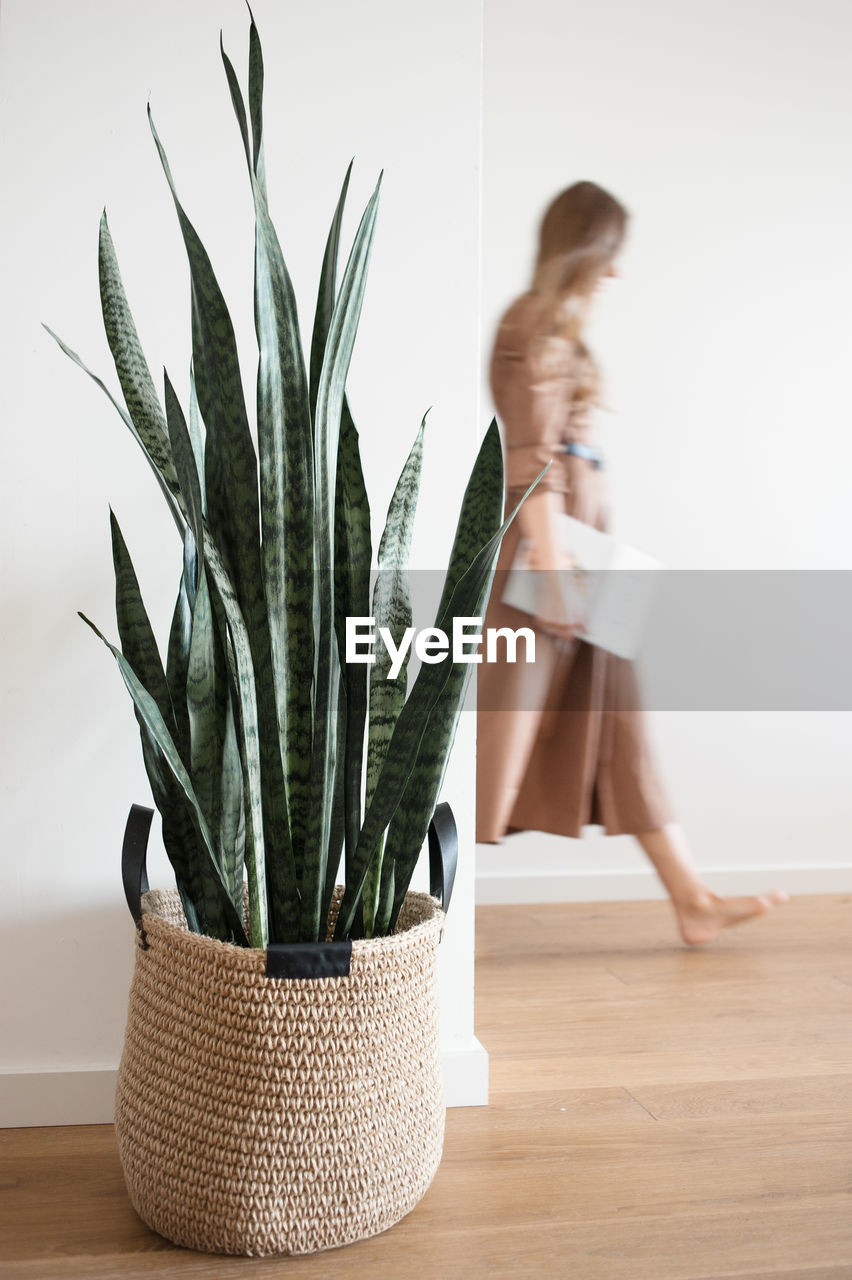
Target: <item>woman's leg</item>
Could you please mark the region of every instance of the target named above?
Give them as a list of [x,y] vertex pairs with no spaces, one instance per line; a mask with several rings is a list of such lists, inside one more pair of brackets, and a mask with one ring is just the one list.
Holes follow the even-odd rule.
[[691,945],[708,942],[723,929],[763,914],[789,899],[784,891],[774,891],[760,896],[724,898],[714,894],[701,883],[682,829],[676,822],[636,836],[671,898],[683,940]]

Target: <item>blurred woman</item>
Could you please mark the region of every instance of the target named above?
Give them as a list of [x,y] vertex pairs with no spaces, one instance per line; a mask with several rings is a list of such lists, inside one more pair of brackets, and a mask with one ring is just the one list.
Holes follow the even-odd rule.
[[601,374],[582,336],[592,302],[602,282],[618,273],[617,258],[625,237],[629,214],[613,196],[594,183],[583,180],[564,190],[550,204],[541,223],[537,260],[530,289],[511,304],[499,323],[489,371],[493,398],[503,428],[508,511],[549,461],[552,465],[504,536],[485,627],[529,627],[530,616],[501,602],[502,585],[522,537],[529,543],[530,567],[545,572],[547,587],[538,603],[535,663],[501,661],[481,664],[478,677],[477,841],[495,844],[506,834],[530,828],[577,838],[586,824],[602,825],[607,834],[635,834],[669,894],[684,942],[706,943],[723,928],[765,913],[788,896],[780,891],[753,897],[721,898],[703,885],[661,782],[647,738],[633,664],[577,638],[577,626],[564,622],[558,607],[558,571],[565,573],[570,564],[559,544],[557,513],[564,512],[605,532],[608,527],[603,460],[596,434],[595,408],[601,404]]

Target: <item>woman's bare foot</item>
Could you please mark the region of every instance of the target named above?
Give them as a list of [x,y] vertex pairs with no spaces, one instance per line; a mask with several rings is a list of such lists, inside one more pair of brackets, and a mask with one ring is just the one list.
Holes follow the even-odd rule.
[[722,898],[706,889],[700,897],[687,903],[673,903],[683,940],[690,945],[699,945],[710,941],[724,929],[744,922],[769,912],[776,906],[787,902],[789,895],[782,891],[773,891],[764,895]]
[[724,929],[765,914],[788,900],[788,895],[780,890],[757,896],[723,898],[709,891],[701,881],[682,829],[678,824],[671,823],[663,827],[641,834],[637,838],[656,870],[669,895],[678,919],[681,935],[688,945],[697,945],[711,941]]

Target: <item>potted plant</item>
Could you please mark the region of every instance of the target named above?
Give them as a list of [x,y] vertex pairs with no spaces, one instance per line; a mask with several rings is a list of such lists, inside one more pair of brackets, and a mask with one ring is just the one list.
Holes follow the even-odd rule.
[[[413,612],[405,570],[419,485],[424,433],[421,425],[390,502],[371,596],[370,512],[345,385],[364,292],[382,178],[365,210],[339,285],[336,264],[351,165],[331,225],[322,267],[309,362],[304,359],[292,286],[268,208],[264,159],[262,50],[251,19],[247,106],[224,48],[222,57],[245,153],[255,216],[255,322],[258,351],[256,445],[245,404],[232,321],[208,256],[180,202],[162,144],[150,125],[172,195],[189,263],[192,304],[192,360],[187,411],[166,373],[161,401],[137,336],[105,215],[100,226],[99,275],[104,323],[124,402],[109,396],[146,456],[181,538],[183,569],[163,662],[118,521],[110,514],[120,648],[106,640],[134,703],[149,778],[177,888],[147,892],[145,849],[152,811],[133,805],[125,834],[122,875],[139,937],[116,1101],[116,1132],[130,1197],[145,1222],[180,1245],[233,1254],[307,1253],[384,1230],[411,1209],[430,1183],[440,1159],[444,1118],[439,1055],[435,962],[451,881],[456,831],[448,807],[437,803],[471,667],[460,660],[422,665],[409,691],[405,661],[391,664]],[[454,618],[482,616],[504,530],[502,454],[495,421],[480,447],[463,501],[435,625],[448,631]],[[373,616],[378,633],[372,664],[346,661],[347,620]],[[408,888],[428,832],[434,897]]]

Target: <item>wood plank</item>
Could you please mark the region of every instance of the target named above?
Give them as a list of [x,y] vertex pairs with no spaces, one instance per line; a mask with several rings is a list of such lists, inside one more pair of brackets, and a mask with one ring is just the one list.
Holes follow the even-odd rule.
[[270,1280],[292,1270],[305,1280],[406,1280],[424,1274],[439,1280],[528,1280],[852,1280],[852,928],[852,896],[797,899],[752,930],[743,928],[704,949],[688,950],[674,940],[667,903],[617,903],[480,909],[478,913],[478,1033],[491,1053],[492,1104],[448,1113],[444,1159],[431,1190],[408,1218],[380,1237],[307,1259],[227,1259],[178,1250],[143,1227],[128,1203],[111,1126],[0,1132],[0,1176],[4,1213],[0,1234],[0,1270],[5,1280],[190,1278]]

